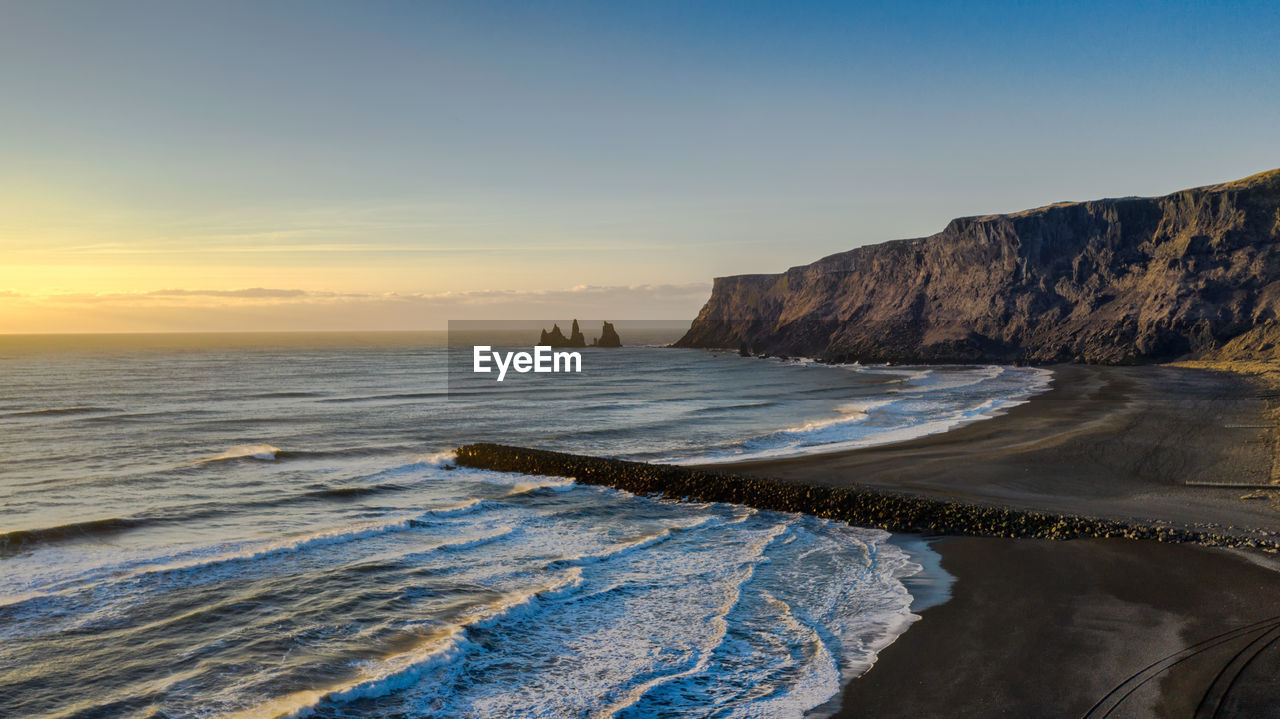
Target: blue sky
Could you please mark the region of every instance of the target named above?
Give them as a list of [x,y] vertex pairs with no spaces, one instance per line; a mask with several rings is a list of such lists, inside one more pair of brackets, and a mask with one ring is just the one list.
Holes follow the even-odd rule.
[[[0,2],[0,248],[9,258],[0,290],[39,321],[61,327],[67,313],[31,314],[39,298],[138,297],[157,290],[207,291],[208,302],[244,302],[213,293],[257,287],[346,296],[492,297],[494,292],[546,296],[586,286],[636,317],[692,316],[711,276],[779,270],[861,244],[933,233],[955,216],[1017,210],[1056,201],[1166,192],[1280,167],[1280,3],[784,3]],[[439,324],[443,310],[415,311],[390,323]],[[451,300],[447,313],[511,312],[486,300],[465,311]],[[141,329],[190,328],[179,311]],[[286,319],[309,328],[328,325],[293,313]],[[23,329],[11,320],[0,306],[0,331]],[[659,287],[682,288],[663,301]]]

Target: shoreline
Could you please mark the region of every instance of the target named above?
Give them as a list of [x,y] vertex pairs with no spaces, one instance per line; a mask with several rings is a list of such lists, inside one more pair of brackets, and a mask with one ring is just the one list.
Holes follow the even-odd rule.
[[[1272,679],[1280,667],[1280,641],[1258,648],[1254,642],[1280,636],[1280,557],[1188,541],[1123,541],[1124,534],[1102,537],[1078,536],[1067,541],[1023,536],[932,535],[917,531],[905,533],[940,556],[939,568],[950,576],[944,600],[911,610],[920,617],[879,650],[870,668],[843,681],[828,710],[838,719],[861,717],[1110,716],[1114,717],[1193,716],[1206,695],[1224,694],[1221,717],[1280,717],[1280,707],[1272,699]],[[802,513],[822,516],[822,488],[581,456],[491,445],[466,445],[457,452],[459,466],[574,477],[576,481],[680,500],[731,502],[776,511],[802,511],[769,492],[791,488],[802,500],[818,502]],[[1238,633],[1161,671],[1142,673],[1142,669],[1227,632]],[[750,501],[725,483],[741,483],[770,501]],[[1267,617],[1274,620],[1253,632],[1238,630]],[[1087,713],[1099,700],[1112,712]],[[898,535],[886,540],[906,549]],[[1240,667],[1239,655],[1251,660]]]
[[723,502],[772,511],[798,513],[896,532],[941,535],[1067,539],[1086,537],[1110,537],[1229,547],[1255,547],[1280,552],[1280,541],[1271,535],[1230,527],[1214,530],[1198,527],[1182,527],[1159,520],[1147,522],[1002,507],[992,504],[954,501],[849,484],[803,483],[761,476],[729,474],[673,465],[661,465],[478,442],[456,448],[454,461],[460,466],[495,471],[570,478],[581,484],[605,486],[647,496],[663,496],[680,501]]
[[[1280,562],[1266,553],[1090,538],[1057,543],[1045,540],[942,537],[929,545],[941,556],[940,568],[952,576],[950,600],[917,612],[922,618],[881,651],[871,669],[845,683],[836,717],[973,716],[1280,717],[1271,682],[1280,667],[1280,652],[1264,629],[1231,635],[1200,651],[1196,644],[1274,615],[1280,592]],[[1274,474],[1275,416],[1265,399],[1272,392],[1238,373],[1171,367],[1105,368],[1072,365],[1056,367],[1052,388],[999,416],[941,434],[865,450],[727,466],[728,471],[827,486],[867,486],[936,498],[952,498],[1030,509],[1087,513],[1107,518],[1156,517],[1184,528],[1218,528],[1239,536],[1276,536],[1280,521],[1275,498],[1243,500],[1248,490],[1185,486],[1186,481],[1271,483]],[[1168,656],[1179,656],[1128,683],[1124,681]]]
[[[836,718],[933,716],[1192,717],[1205,699],[1222,704],[1216,717],[1280,717],[1272,681],[1280,666],[1280,645],[1263,646],[1246,666],[1232,660],[1260,648],[1254,642],[1276,626],[1276,605],[1280,598],[1280,566],[1236,550],[1100,539],[1052,540],[948,537],[932,542],[943,569],[954,577],[949,601],[919,611],[920,620],[880,651],[869,670],[845,682]],[[1249,630],[1255,622],[1268,619],[1272,622]]]
[[[492,445],[468,445],[458,449],[458,464],[490,469],[574,477],[577,481],[681,500],[725,501],[778,511],[798,512],[924,537],[951,578],[950,599],[917,611],[920,619],[879,652],[871,669],[843,683],[836,717],[997,716],[1209,716],[1280,717],[1270,684],[1280,664],[1280,563],[1280,515],[1273,500],[1244,499],[1240,489],[1186,486],[1185,481],[1271,481],[1273,430],[1264,391],[1238,375],[1175,367],[1106,367],[1056,366],[1053,387],[996,417],[906,442],[811,456],[698,466],[655,465]],[[1251,622],[1275,619],[1250,631]]]
[[[1154,523],[1189,530],[1274,540],[1280,537],[1280,486],[1257,499],[1241,500],[1249,489],[1225,487],[1230,482],[1267,485],[1273,480],[1272,452],[1274,427],[1266,406],[1266,392],[1242,376],[1205,370],[1162,366],[1120,367],[1056,365],[1052,387],[1002,414],[944,432],[896,443],[831,453],[689,467],[810,486],[863,488],[937,500],[1127,522]],[[1225,486],[1186,486],[1187,480]]]

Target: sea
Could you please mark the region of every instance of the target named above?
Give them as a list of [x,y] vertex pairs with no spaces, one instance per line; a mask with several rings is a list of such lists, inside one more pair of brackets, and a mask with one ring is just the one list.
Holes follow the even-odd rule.
[[462,443],[484,441],[667,463],[716,463],[837,451],[919,437],[997,415],[1050,386],[1047,370],[996,366],[934,367],[839,365],[665,347],[661,341],[581,351],[590,373],[492,376],[451,371],[444,333],[0,336],[0,717],[795,717],[828,715],[839,708],[841,689],[912,623],[926,602],[945,600],[946,580],[926,542],[796,514],[638,496],[564,479],[470,470],[453,465],[451,450]]

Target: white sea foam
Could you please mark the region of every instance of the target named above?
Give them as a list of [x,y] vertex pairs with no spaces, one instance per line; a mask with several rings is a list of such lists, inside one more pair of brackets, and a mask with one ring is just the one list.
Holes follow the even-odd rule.
[[[198,570],[206,573],[214,568],[235,563],[250,563],[337,545],[356,543],[383,535],[411,531],[428,521],[471,514],[492,506],[493,499],[471,498],[458,502],[408,514],[397,514],[377,520],[318,530],[282,539],[247,541],[237,545],[211,546],[177,556],[150,558],[90,569],[79,576],[66,577],[37,589],[28,588],[25,592],[3,597],[0,608],[76,590],[87,580],[99,583],[106,581],[113,585],[171,573]],[[486,542],[511,532],[508,528],[499,535],[462,538],[444,541],[433,547],[439,549],[460,547],[478,539]],[[530,482],[531,489],[542,485]],[[559,482],[549,484],[559,488]]]
[[448,624],[429,634],[413,649],[362,663],[356,677],[348,682],[327,689],[307,690],[261,703],[246,711],[229,714],[229,719],[299,718],[310,716],[323,703],[345,703],[360,699],[381,697],[411,686],[439,664],[458,660],[467,648],[466,630],[486,627],[501,619],[532,611],[537,602],[561,597],[581,584],[581,569],[572,567],[541,586],[503,596],[498,599],[473,607],[456,622]]
[[620,698],[596,712],[594,716],[598,719],[615,716],[623,710],[633,706],[654,688],[681,678],[694,675],[706,671],[710,664],[713,651],[724,643],[729,627],[727,617],[742,599],[743,587],[754,577],[757,565],[763,560],[766,548],[788,529],[788,524],[777,524],[749,546],[747,562],[738,570],[734,578],[724,590],[722,600],[710,620],[713,630],[697,650],[696,659],[692,666],[673,673],[656,676],[632,687]]
[[[721,505],[675,505],[594,488],[582,488],[589,507],[614,501],[640,504],[679,516],[648,532],[619,541],[588,529],[601,519],[586,515],[580,527],[534,515],[485,530],[475,527],[461,538],[436,535],[438,551],[466,551],[501,541],[498,550],[484,550],[496,563],[465,581],[488,583],[487,573],[505,565],[526,583],[466,608],[451,620],[402,629],[417,636],[407,649],[402,640],[389,645],[386,655],[353,665],[348,676],[272,697],[252,678],[226,687],[209,703],[233,710],[219,714],[243,717],[308,716],[335,706],[376,700],[393,702],[373,712],[363,703],[352,705],[351,712],[430,713],[474,717],[589,710],[595,716],[633,715],[650,701],[668,705],[692,687],[722,687],[688,706],[718,707],[725,716],[798,716],[826,701],[843,682],[870,664],[877,649],[902,631],[909,594],[892,592],[900,570],[873,551],[886,533],[842,527],[818,520]],[[495,506],[498,500],[472,498],[416,513],[294,537],[280,544],[189,565],[207,579],[213,568],[242,558],[260,561],[321,547],[341,556],[381,536],[407,529],[406,522],[449,518]],[[740,644],[769,616],[777,627],[764,637],[798,647],[772,656],[761,649],[744,650]],[[487,677],[497,666],[513,666],[506,652],[561,658],[554,662],[527,665],[519,682]],[[599,672],[564,665],[567,675],[556,679],[555,668],[569,656],[567,631]],[[103,604],[86,622],[118,622],[128,614]],[[674,660],[653,653],[655,647],[675,648],[689,642],[685,658]],[[731,693],[761,683],[775,687],[761,696]],[[554,557],[535,574],[524,555]],[[801,663],[770,666],[789,652],[802,657]],[[441,558],[435,566],[468,566]],[[572,485],[554,479],[552,485],[568,492]],[[491,483],[503,486],[509,478],[494,476]],[[484,652],[473,651],[485,635]],[[791,675],[781,685],[778,671]],[[520,533],[520,542],[504,541]]]
[[232,447],[218,455],[203,459],[202,462],[212,462],[239,459],[254,459],[268,461],[275,460],[277,455],[282,450],[270,444],[260,443],[261,444],[241,445]]
[[717,522],[718,518],[711,516],[704,516],[693,521],[665,528],[655,533],[627,541],[609,545],[600,550],[563,557],[551,562],[549,566],[594,564],[606,560],[616,559],[628,553],[649,548],[674,536],[680,532],[687,531]]
[[867,400],[846,403],[836,408],[837,415],[833,417],[810,420],[799,425],[780,430],[779,434],[801,434],[829,428],[833,426],[864,421],[871,411],[895,403],[895,398]]
[[747,438],[730,450],[662,460],[677,464],[709,464],[821,454],[901,442],[947,431],[969,423],[998,416],[1049,388],[1053,371],[1041,368],[1014,368],[987,366],[962,370],[857,368],[865,372],[884,372],[903,375],[903,383],[889,390],[891,395],[842,405],[835,416],[816,418],[769,435]]
[[[67,422],[26,422],[0,440],[9,476],[0,481],[0,500],[27,526],[46,526],[39,513],[55,506],[73,516],[161,517],[109,535],[109,543],[83,537],[29,546],[5,557],[0,592],[16,602],[0,608],[0,633],[13,668],[0,681],[52,666],[15,698],[18,714],[108,713],[125,704],[173,716],[245,715],[402,716],[580,716],[615,708],[630,719],[665,707],[688,714],[799,716],[826,701],[910,621],[902,575],[912,570],[882,534],[806,518],[704,503],[663,502],[572,482],[456,467],[453,453],[420,453],[481,438],[622,457],[733,443],[737,437],[810,451],[822,444],[929,429],[904,420],[998,413],[1024,369],[983,380],[978,371],[864,366],[857,377],[823,366],[708,358],[705,353],[634,349],[604,356],[619,369],[586,390],[537,395],[538,406],[555,427],[538,426],[500,402],[431,400],[422,385],[445,385],[444,363],[417,350],[302,353],[298,372],[281,372],[282,353],[174,354],[129,399],[130,415],[100,423],[93,412],[76,421],[95,431],[70,433]],[[94,370],[38,377],[18,406],[110,406],[131,389],[66,379],[105,376]],[[373,394],[409,398],[356,412],[325,400]],[[251,416],[256,438],[278,438],[285,449],[234,438]],[[75,688],[100,684],[107,669],[113,689],[87,698]],[[172,460],[211,454],[198,470]],[[228,399],[191,406],[198,395]],[[51,396],[27,396],[54,386]]]
[[449,450],[422,455],[415,460],[416,463],[426,464],[436,466],[450,466],[455,464],[456,460],[456,451]]
[[504,496],[511,497],[528,494],[541,490],[564,491],[574,488],[575,480],[571,478],[557,479],[548,478],[541,481],[520,481],[513,484],[510,491]]
[[[897,392],[932,392],[972,387],[1000,377],[1010,368],[997,365],[992,365],[958,371],[939,371],[935,369],[922,370],[919,374],[908,378],[905,386],[898,389]],[[1028,371],[1034,373],[1036,369]]]
[[[583,585],[574,591],[571,602],[546,602],[523,616],[505,616],[496,621],[485,652],[460,657],[444,682],[438,675],[397,692],[397,701],[379,711],[438,714],[463,717],[589,714],[593,716],[645,715],[655,708],[730,716],[800,716],[827,701],[843,682],[866,668],[873,650],[901,632],[910,595],[898,590],[901,552],[888,545],[876,552],[887,533],[847,528],[808,518],[764,513],[749,525],[704,522],[656,542],[653,535],[639,539],[640,546],[610,553],[584,565]],[[552,664],[533,667],[516,658],[532,654],[558,657]],[[582,638],[564,646],[568,629]],[[785,657],[797,652],[805,658],[797,665]],[[518,677],[507,674],[522,666]]]

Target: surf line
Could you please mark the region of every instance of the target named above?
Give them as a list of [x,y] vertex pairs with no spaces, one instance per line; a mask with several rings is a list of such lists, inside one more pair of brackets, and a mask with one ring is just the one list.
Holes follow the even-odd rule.
[[539,345],[534,347],[532,352],[508,352],[496,351],[487,345],[475,345],[473,349],[473,373],[493,373],[493,368],[488,364],[491,359],[497,367],[497,382],[502,382],[510,368],[521,374],[530,372],[541,373],[581,373],[582,360],[580,352],[553,352],[550,346]]

